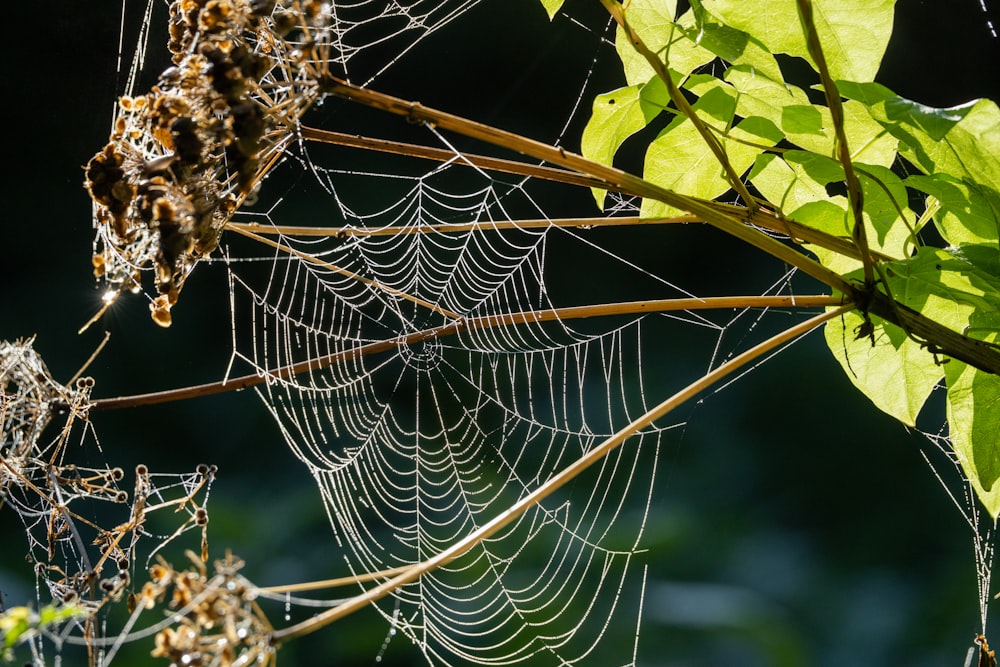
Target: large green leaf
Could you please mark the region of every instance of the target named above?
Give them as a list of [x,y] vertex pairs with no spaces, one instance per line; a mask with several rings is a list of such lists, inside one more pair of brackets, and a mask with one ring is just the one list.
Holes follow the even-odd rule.
[[934,387],[943,376],[944,370],[936,363],[932,355],[898,327],[875,318],[874,346],[868,336],[856,336],[865,319],[855,311],[828,322],[825,328],[826,341],[834,356],[841,364],[851,382],[880,409],[905,424],[913,427],[920,411]]
[[919,104],[898,96],[879,84],[859,84],[843,83],[841,93],[866,105],[868,112],[899,140],[900,153],[929,176],[911,181],[913,186],[939,199],[942,204],[942,213],[935,221],[945,238],[950,244],[996,242],[1000,218],[1000,108],[991,100],[980,100],[949,109],[938,109]]
[[[994,343],[1000,330],[1000,262],[991,246],[966,245],[952,250],[923,247],[914,257],[884,265],[890,291],[899,302],[952,329]],[[1000,378],[950,359],[936,375],[945,373],[948,386],[948,407],[950,436],[960,463],[983,503],[995,519],[1000,513],[1000,489],[994,484],[1000,475]],[[842,361],[848,374],[865,380],[855,382],[878,406],[902,420],[909,413],[912,417],[915,403],[935,375],[933,363],[942,361],[923,351],[905,350],[905,339],[899,346],[899,359],[882,354],[878,348],[879,340],[893,339],[889,325],[876,326],[876,347],[864,352],[855,340]],[[844,331],[838,331],[835,325],[828,325],[827,339],[834,354],[840,358],[838,347],[844,348]],[[894,392],[906,392],[905,402],[893,397]]]
[[[814,21],[831,74],[834,78],[855,81],[870,81],[874,79],[892,32],[894,0],[813,0]],[[753,36],[774,53],[783,53],[804,58],[811,63],[795,0],[702,0],[705,9],[729,26]]]
[[[995,521],[1000,515],[1000,485],[996,484],[1000,476],[1000,377],[980,371],[970,366],[954,360],[947,365],[947,415],[952,446],[959,463],[981,501]],[[991,337],[994,342],[999,338],[995,335]]]
[[934,217],[936,226],[943,238],[953,245],[993,243],[997,238],[999,218],[988,193],[983,187],[967,178],[960,180],[944,172],[930,175],[916,175],[906,178],[906,185],[932,196],[940,206],[938,213]]

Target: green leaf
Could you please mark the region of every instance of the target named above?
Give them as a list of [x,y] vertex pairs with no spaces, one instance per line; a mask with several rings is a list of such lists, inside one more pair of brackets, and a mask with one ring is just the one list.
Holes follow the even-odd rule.
[[990,197],[983,187],[968,179],[958,179],[948,174],[940,173],[929,175],[916,175],[908,177],[905,184],[933,197],[939,202],[940,208],[934,219],[937,229],[944,239],[952,245],[994,243],[998,236],[998,226],[1000,219],[997,215],[997,211],[991,204]]
[[[826,106],[811,104],[805,92],[798,87],[777,82],[753,72],[743,66],[733,66],[723,76],[740,93],[736,113],[742,117],[759,116],[771,120],[783,130],[788,141],[805,150],[824,155],[833,155],[835,137],[830,112]],[[890,134],[883,125],[873,118],[866,107],[861,102],[849,101],[843,105],[844,127],[853,160],[870,164],[888,167],[894,162],[897,152],[897,139]]]
[[[788,150],[780,156],[761,156],[750,173],[750,180],[767,200],[779,206],[786,216],[808,226],[835,236],[849,237],[854,220],[847,214],[847,200],[842,196],[831,196],[826,189],[827,184],[844,181],[842,164],[831,158],[804,151]],[[900,216],[901,211],[909,220],[915,217],[907,208],[907,192],[901,180],[890,170],[879,165],[857,164],[857,168],[864,195],[863,212],[870,248],[895,257],[907,257],[912,246],[910,230]],[[859,266],[857,262],[833,252],[811,247],[824,264],[842,274]]]
[[854,311],[826,323],[825,334],[827,344],[853,384],[880,409],[903,423],[912,427],[923,405],[944,373],[931,354],[906,335],[902,329],[873,317],[875,346],[868,336],[856,336],[865,320],[861,315]]
[[31,629],[34,617],[33,611],[26,607],[13,607],[0,614],[0,633],[3,637],[3,644],[5,648],[10,648],[16,645],[22,636]]
[[[1000,488],[995,484],[1000,474],[1000,379],[952,359],[942,368],[934,365],[933,356],[908,339],[899,337],[903,332],[874,318],[876,347],[864,350],[861,341],[843,342],[851,336],[847,325],[827,324],[827,342],[857,386],[880,408],[907,423],[919,412],[920,396],[944,373],[948,386],[948,415],[951,439],[960,464],[984,505],[995,519],[1000,511]],[[884,269],[892,295],[903,304],[952,329],[991,342],[996,341],[1000,330],[1000,261],[991,247],[968,245],[960,249],[947,250],[922,247],[913,258],[886,264]],[[885,354],[878,345],[897,346],[898,354]],[[860,322],[860,316],[854,316],[853,322]]]
[[866,105],[869,113],[899,140],[901,154],[930,177],[911,180],[911,185],[941,200],[943,213],[936,221],[940,230],[950,244],[996,242],[1000,225],[1000,108],[991,100],[980,100],[948,109],[937,109],[918,104],[895,95],[892,91],[878,84],[845,84],[841,92]]
[[811,134],[825,136],[824,118],[818,107],[811,105],[799,104],[786,106],[781,109],[781,126],[788,134]]
[[706,11],[699,0],[692,0],[691,4],[695,22],[694,27],[685,27],[685,34],[695,43],[733,65],[743,65],[752,74],[761,74],[777,82],[783,82],[783,77],[776,59],[766,47],[758,40],[744,32],[720,23]]
[[766,200],[780,207],[781,211],[791,212],[808,203],[827,200],[828,196],[824,183],[820,183],[805,171],[800,164],[790,164],[776,154],[769,153],[760,155],[749,175],[749,179]]
[[[1000,337],[1000,262],[992,246],[967,245],[950,251],[923,248],[917,257],[905,263],[894,263],[890,284],[898,293],[902,277],[908,278],[903,297],[908,306],[922,305],[921,312],[972,337],[995,343]],[[959,462],[981,501],[995,520],[1000,514],[1000,487],[996,483],[1000,473],[1000,378],[951,359],[945,368],[948,387],[947,404],[950,439]],[[899,274],[901,265],[908,272],[904,277]]]
[[946,374],[948,387],[947,398],[947,415],[950,431],[950,439],[958,461],[981,501],[995,521],[1000,515],[1000,486],[996,483],[1000,475],[1000,377],[976,369],[963,363],[953,360],[947,365]]
[[540,0],[549,17],[550,21],[552,20],[563,4],[564,0]]
[[[872,81],[877,72],[892,32],[894,0],[813,0],[814,21],[831,74],[834,78],[855,81]],[[756,38],[772,52],[801,57],[812,63],[807,48],[795,0],[702,0],[705,9],[724,23]]]
[[[714,57],[713,53],[697,44],[689,37],[690,29],[696,22],[690,9],[675,23],[676,0],[633,0],[624,7],[625,19],[647,47],[682,78],[698,67],[711,61]],[[623,29],[618,27],[615,44],[622,62],[627,82],[631,85],[642,84],[654,78],[656,74],[652,67],[630,42]]]
[[[898,328],[873,317],[875,346],[865,337],[856,340],[854,333],[863,321],[860,315],[852,313],[841,321],[831,321],[826,328],[827,343],[855,385],[880,408],[905,423],[912,425],[931,389],[943,374],[947,384],[947,406],[950,436],[957,459],[980,500],[995,520],[1000,514],[1000,487],[996,483],[1000,475],[1000,378],[952,359],[940,367],[934,356],[908,337]],[[884,269],[890,291],[899,302],[952,329],[994,343],[1000,336],[1000,259],[992,245],[968,245],[948,250],[922,247],[913,258],[885,264]]]
[[[584,130],[581,141],[581,151],[584,157],[609,166],[613,164],[614,157],[619,148],[628,137],[642,129],[663,110],[670,99],[664,84],[659,78],[655,78],[647,84],[623,88],[598,96],[594,101],[592,114]],[[603,205],[605,190],[594,188],[593,192],[599,206]]]
[[910,157],[928,173],[946,173],[959,178],[967,177],[976,182],[995,188],[1000,181],[1000,108],[991,100],[980,100],[965,106],[941,110],[914,104],[901,98],[896,98],[884,104],[886,122],[906,144],[905,156]]
[[976,247],[946,250],[924,246],[913,258],[885,264],[885,269],[893,295],[900,302],[955,331],[962,332],[969,328],[988,330],[996,325],[996,320],[1000,318],[1000,276],[987,253],[979,252]]

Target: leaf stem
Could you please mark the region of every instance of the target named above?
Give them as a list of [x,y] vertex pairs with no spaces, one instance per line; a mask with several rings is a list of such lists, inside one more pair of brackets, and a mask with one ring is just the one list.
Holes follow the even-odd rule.
[[852,238],[860,253],[863,266],[866,288],[871,289],[875,284],[874,274],[863,217],[863,191],[853,165],[848,142],[844,128],[844,112],[839,91],[830,73],[813,18],[812,0],[797,0],[798,12],[805,36],[808,50],[816,65],[821,81],[834,128],[835,136],[835,153],[844,170],[849,202],[853,218]]

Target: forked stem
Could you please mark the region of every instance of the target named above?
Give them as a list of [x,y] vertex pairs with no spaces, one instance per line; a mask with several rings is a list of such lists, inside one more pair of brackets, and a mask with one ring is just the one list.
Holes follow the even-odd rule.
[[767,352],[812,330],[818,326],[853,309],[853,305],[843,305],[802,322],[757,345],[708,373],[650,410],[598,445],[483,526],[433,557],[415,565],[404,572],[349,600],[312,618],[274,632],[271,637],[272,644],[277,644],[312,633],[388,595],[405,585],[461,556],[508,525],[618,447],[628,439],[720,380]]
[[[876,315],[899,327],[933,353],[949,356],[991,373],[1000,375],[1000,353],[981,341],[963,335],[896,301],[890,296],[876,289],[874,284],[857,285],[793,248],[751,226],[763,212],[742,207],[725,206],[680,194],[613,167],[604,165],[557,147],[488,125],[355,85],[333,77],[325,77],[321,83],[325,93],[496,145],[605,181],[622,191],[631,192],[688,212],[717,228],[800,270],[846,296],[863,313]],[[862,262],[871,265],[870,253],[859,248],[843,254],[856,257],[860,251]],[[779,226],[788,229],[782,216],[773,213],[773,218]]]

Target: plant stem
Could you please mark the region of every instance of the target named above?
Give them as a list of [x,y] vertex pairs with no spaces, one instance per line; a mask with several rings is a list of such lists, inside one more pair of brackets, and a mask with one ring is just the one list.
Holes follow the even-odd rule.
[[849,202],[853,218],[852,238],[860,253],[863,266],[866,288],[874,285],[873,261],[868,252],[867,234],[865,229],[863,217],[863,192],[854,168],[844,126],[844,113],[840,95],[836,85],[830,73],[813,18],[812,0],[797,0],[798,12],[805,36],[807,48],[816,65],[821,81],[825,98],[830,111],[835,134],[835,153],[844,170]]
[[482,232],[523,229],[575,228],[588,229],[598,227],[698,223],[703,221],[693,216],[685,215],[663,218],[641,218],[636,216],[550,219],[533,219],[502,221],[484,221],[461,223],[423,224],[369,228],[349,226],[335,227],[289,226],[264,224],[255,222],[243,223],[228,222],[226,226],[234,231],[244,230],[265,236],[277,234],[301,237],[336,237],[340,238],[363,237],[376,237],[442,233]]
[[748,363],[775,348],[810,331],[825,322],[853,309],[853,305],[844,305],[815,316],[784,331],[750,349],[708,373],[650,410],[592,449],[503,512],[475,531],[433,557],[415,565],[406,571],[351,599],[310,619],[274,632],[271,637],[272,644],[278,644],[313,632],[388,595],[403,586],[463,555],[515,520],[636,434],[712,385]]
[[284,378],[319,369],[347,360],[396,349],[400,345],[411,345],[424,341],[454,335],[464,331],[558,320],[582,319],[592,317],[690,310],[733,308],[807,308],[836,306],[845,302],[840,296],[813,295],[809,296],[750,296],[691,298],[625,302],[501,314],[458,320],[442,326],[419,331],[398,338],[374,342],[322,357],[278,368],[265,375],[253,374],[223,381],[140,395],[95,400],[90,405],[90,410],[110,410],[175,401],[243,389],[265,383],[268,379]]
[[516,161],[465,153],[458,154],[453,151],[418,145],[342,133],[303,126],[298,130],[303,139],[324,143],[360,148],[366,150],[390,153],[444,162],[453,162],[460,165],[588,187],[607,188],[608,184],[577,172],[538,165],[531,165]]

